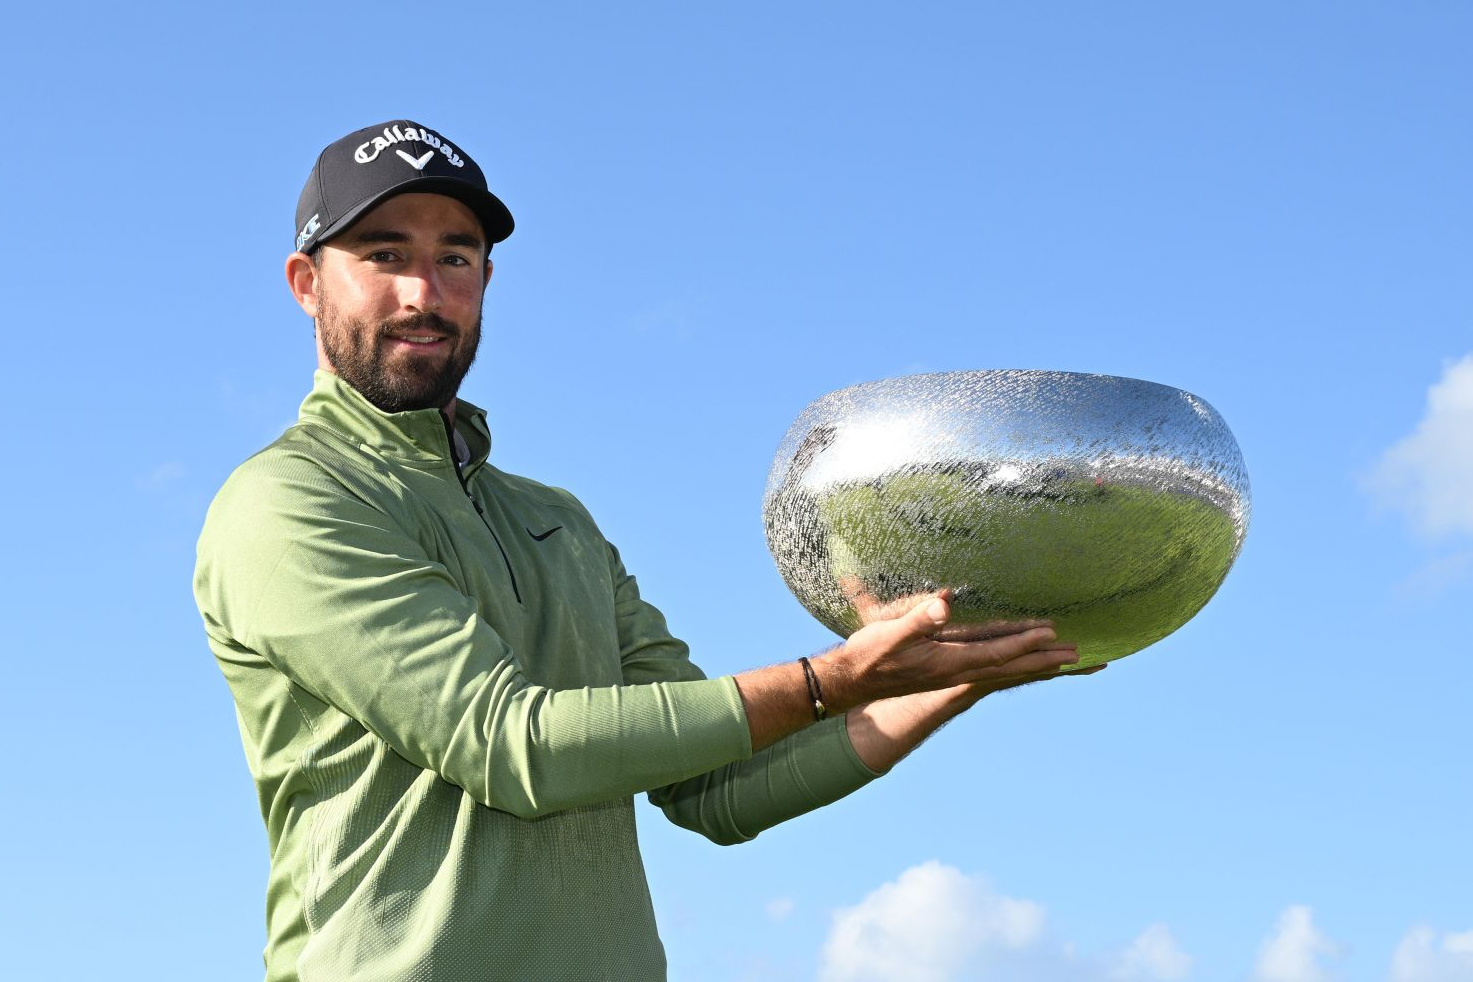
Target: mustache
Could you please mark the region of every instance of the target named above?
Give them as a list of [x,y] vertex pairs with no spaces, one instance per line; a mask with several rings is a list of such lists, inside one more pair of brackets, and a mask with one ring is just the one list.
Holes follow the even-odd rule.
[[458,339],[463,332],[458,325],[433,312],[426,311],[413,314],[391,321],[386,321],[380,326],[379,337],[386,337],[392,334],[412,333],[417,330],[427,330],[431,332],[444,335],[451,339]]

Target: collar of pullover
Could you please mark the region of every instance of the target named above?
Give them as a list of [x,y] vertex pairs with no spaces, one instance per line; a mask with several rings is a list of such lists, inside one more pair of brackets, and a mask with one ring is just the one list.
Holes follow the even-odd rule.
[[[313,389],[302,404],[299,417],[302,422],[324,425],[359,444],[385,456],[420,464],[455,463],[454,451],[443,414],[437,408],[386,414],[373,405],[356,390],[334,373],[319,369],[315,371]],[[466,470],[478,467],[489,457],[491,441],[483,410],[462,399],[457,399],[456,428],[469,446],[472,455]]]

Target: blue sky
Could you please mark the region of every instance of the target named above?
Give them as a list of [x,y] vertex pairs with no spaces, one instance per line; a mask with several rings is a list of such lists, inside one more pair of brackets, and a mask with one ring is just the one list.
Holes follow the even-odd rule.
[[499,465],[577,492],[709,673],[725,673],[818,650],[833,640],[787,594],[762,541],[759,500],[774,448],[803,405],[832,388],[903,373],[978,368],[1046,368],[1129,375],[1183,387],[1211,401],[1234,429],[1253,477],[1254,521],[1240,559],[1212,604],[1177,634],[1101,674],[987,699],[885,778],[845,801],[732,850],[713,847],[640,808],[645,857],[675,980],[1078,979],[1439,982],[1473,977],[1468,611],[1473,608],[1473,58],[1473,10],[1461,3],[1160,4],[1023,4],[247,5],[43,5],[8,14],[0,58],[11,135],[4,175],[12,449],[0,495],[13,524],[0,733],[12,769],[0,831],[11,850],[0,928],[15,978],[259,979],[267,851],[226,688],[207,650],[189,591],[194,541],[210,497],[230,469],[293,419],[313,367],[311,332],[282,281],[297,194],[319,148],[351,129],[403,115],[437,128],[476,156],[519,224],[497,256],[482,354],[463,391],[490,411]]

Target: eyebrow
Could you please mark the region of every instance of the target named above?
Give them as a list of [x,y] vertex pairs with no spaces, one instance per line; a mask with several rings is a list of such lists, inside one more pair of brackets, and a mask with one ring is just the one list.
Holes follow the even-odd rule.
[[[409,234],[391,229],[366,229],[361,231],[348,234],[344,237],[346,242],[351,245],[382,244],[402,244],[411,242]],[[486,245],[481,237],[469,233],[457,232],[440,235],[439,244],[479,249]]]
[[440,240],[441,244],[481,249],[485,244],[481,237],[466,233],[449,233],[441,236]]

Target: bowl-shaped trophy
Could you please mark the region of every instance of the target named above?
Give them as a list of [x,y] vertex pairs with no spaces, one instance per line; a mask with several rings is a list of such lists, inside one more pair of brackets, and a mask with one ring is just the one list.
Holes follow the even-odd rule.
[[786,585],[820,622],[845,637],[869,621],[898,613],[921,594],[950,587],[953,615],[942,636],[983,637],[1041,621],[1052,622],[1060,639],[1077,643],[1083,668],[1132,654],[1175,631],[1205,605],[1219,587],[1241,548],[1250,517],[1250,486],[1238,445],[1220,415],[1201,398],[1168,386],[1127,378],[1062,372],[996,370],[915,375],[852,386],[821,397],[802,411],[779,448],[767,483],[763,511],[768,544]]

